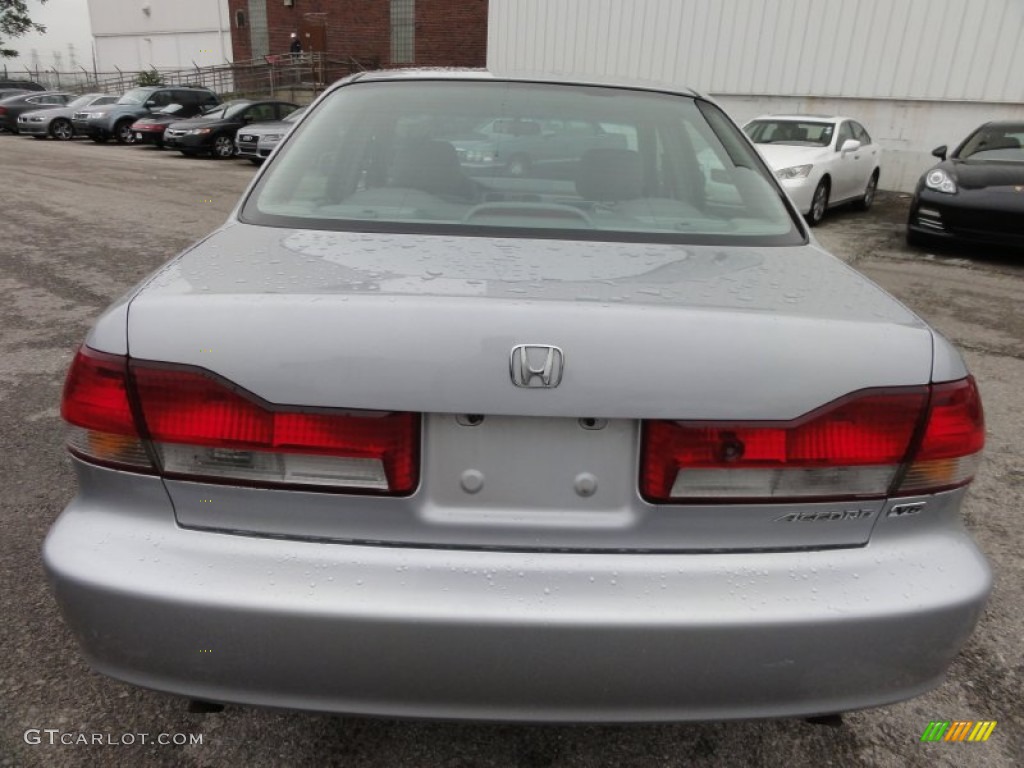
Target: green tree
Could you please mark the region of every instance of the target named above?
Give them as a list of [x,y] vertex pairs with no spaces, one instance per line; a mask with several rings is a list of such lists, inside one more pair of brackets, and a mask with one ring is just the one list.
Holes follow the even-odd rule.
[[[45,27],[32,21],[28,14],[28,9],[25,0],[0,0],[0,58],[8,58],[18,56],[18,51],[6,47],[4,38],[15,38],[30,32],[45,32]],[[48,0],[40,0],[41,3]]]
[[157,86],[164,85],[164,81],[162,75],[154,68],[148,71],[139,72],[136,78],[136,86]]

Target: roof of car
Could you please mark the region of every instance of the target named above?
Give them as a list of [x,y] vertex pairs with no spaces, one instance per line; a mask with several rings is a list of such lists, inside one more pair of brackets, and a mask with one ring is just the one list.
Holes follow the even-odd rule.
[[507,75],[498,74],[482,68],[407,68],[403,69],[377,70],[358,73],[339,82],[336,86],[355,81],[404,80],[491,80],[508,82],[543,83],[618,87],[667,93],[674,93],[689,96],[700,96],[697,92],[688,88],[643,81],[635,81],[618,78],[599,79],[588,76],[554,75],[543,73],[519,73]]
[[836,115],[812,114],[770,114],[766,115],[762,115],[752,119],[751,122],[754,120],[804,120],[836,122],[848,119],[855,119],[846,116]]

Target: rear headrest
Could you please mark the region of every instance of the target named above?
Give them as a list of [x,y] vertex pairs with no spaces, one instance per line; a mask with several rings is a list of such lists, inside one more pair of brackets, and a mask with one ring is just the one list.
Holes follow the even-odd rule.
[[398,152],[393,166],[392,183],[397,186],[419,189],[433,194],[459,196],[466,196],[469,192],[470,182],[463,172],[454,146],[448,142],[431,140],[418,140],[403,145]]
[[617,148],[588,149],[582,156],[579,162],[576,184],[576,190],[583,199],[604,202],[611,202],[636,199],[643,195],[643,169],[639,153],[633,150]]

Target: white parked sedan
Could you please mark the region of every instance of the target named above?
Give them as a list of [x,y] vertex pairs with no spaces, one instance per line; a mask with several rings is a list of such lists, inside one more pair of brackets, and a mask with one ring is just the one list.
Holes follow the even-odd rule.
[[743,128],[773,170],[800,211],[812,226],[819,224],[829,207],[851,201],[866,211],[873,203],[880,172],[881,150],[861,124],[850,118],[840,116],[773,115],[756,118]]

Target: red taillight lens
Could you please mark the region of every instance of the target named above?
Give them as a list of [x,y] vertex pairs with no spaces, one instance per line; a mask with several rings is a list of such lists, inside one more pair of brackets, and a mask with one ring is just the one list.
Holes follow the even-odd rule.
[[66,378],[61,405],[61,415],[69,425],[68,444],[70,450],[81,457],[99,462],[152,470],[153,467],[136,428],[129,401],[127,381],[127,363],[124,357],[100,353],[83,346],[76,355]]
[[643,497],[654,502],[820,499],[879,497],[890,493],[903,465],[908,467],[895,492],[904,495],[932,492],[965,484],[973,478],[984,442],[984,422],[980,399],[973,377],[959,381],[924,387],[863,393],[847,397],[793,421],[781,423],[752,423],[651,421],[643,425],[640,486]]
[[979,392],[972,376],[962,380],[933,386],[927,424],[910,466],[899,486],[899,494],[930,492],[969,483],[979,465],[985,438],[984,416]]
[[132,374],[148,434],[160,456],[164,471],[169,475],[264,483],[328,487],[400,494],[410,494],[418,485],[420,420],[417,414],[313,411],[272,406],[216,378],[196,371],[155,367],[145,364],[132,364]]

